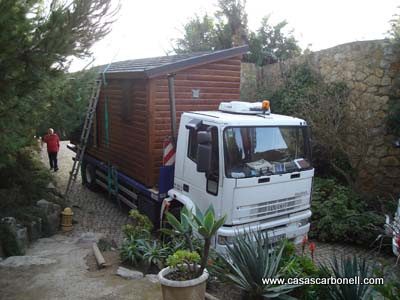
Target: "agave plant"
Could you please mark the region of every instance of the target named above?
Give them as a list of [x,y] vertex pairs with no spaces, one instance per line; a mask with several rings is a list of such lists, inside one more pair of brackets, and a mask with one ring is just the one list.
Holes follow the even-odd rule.
[[204,240],[204,245],[203,249],[201,256],[200,269],[198,272],[198,277],[202,274],[207,264],[208,259],[210,250],[211,242],[212,237],[215,235],[218,230],[225,222],[227,216],[223,216],[221,219],[216,219],[215,212],[212,205],[211,204],[204,214],[197,207],[196,212],[192,219],[188,218],[188,220],[192,227],[194,231],[196,231]]
[[[364,278],[368,278],[374,277],[373,269],[373,265],[369,264],[365,258],[358,258],[357,256],[347,257],[342,256],[339,261],[335,255],[329,265],[330,266],[320,266],[321,270],[328,274],[330,273],[337,278],[352,278],[359,277],[362,283]],[[338,300],[357,300],[372,299],[373,285],[355,284],[350,284],[332,285],[327,285],[327,291],[331,299]]]
[[132,264],[137,266],[142,259],[142,253],[140,248],[141,246],[141,240],[136,239],[132,238],[126,238],[124,241],[120,254],[122,260],[124,261],[128,261]]
[[[190,250],[190,251],[194,251],[194,249],[192,241],[192,231],[193,233],[192,227],[190,221],[193,217],[191,211],[190,211],[185,207],[183,207],[180,212],[180,217],[179,221],[172,213],[167,212],[166,215],[167,220],[174,230],[183,236]],[[168,232],[165,228],[164,233]]]
[[164,263],[169,254],[170,250],[169,248],[159,244],[156,240],[151,241],[143,240],[142,240],[140,244],[139,249],[142,254],[142,258],[150,267],[152,264],[156,266],[160,269],[162,269],[164,265]]
[[182,208],[180,215],[180,221],[178,221],[176,217],[169,213],[166,216],[169,223],[173,228],[184,236],[189,246],[191,252],[195,251],[192,241],[193,236],[192,233],[195,232],[199,234],[204,240],[204,246],[200,249],[201,255],[200,267],[197,275],[201,276],[207,264],[211,244],[211,240],[218,230],[225,222],[226,216],[219,219],[217,219],[212,205],[211,204],[204,214],[203,214],[199,208],[196,208],[196,214],[194,214],[189,210],[186,207]]
[[237,235],[233,241],[232,245],[228,246],[226,255],[221,256],[229,271],[222,275],[224,279],[240,288],[246,297],[251,300],[270,298],[292,298],[286,294],[299,286],[295,285],[274,285],[263,282],[263,279],[270,278],[279,278],[283,275],[284,271],[280,266],[283,251],[285,246],[283,244],[276,248],[271,248],[268,243],[268,236],[266,232],[247,232],[243,234]]

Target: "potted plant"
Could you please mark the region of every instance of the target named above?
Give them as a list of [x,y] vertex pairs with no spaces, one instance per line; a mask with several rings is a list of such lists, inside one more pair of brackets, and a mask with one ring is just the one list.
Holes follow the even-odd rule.
[[[196,214],[192,214],[190,210],[182,209],[179,222],[172,214],[167,214],[167,218],[172,227],[188,239],[188,232],[195,232],[199,234],[204,241],[200,254],[190,249],[189,251],[179,250],[172,255],[168,257],[167,262],[168,267],[161,270],[158,275],[160,280],[164,300],[176,300],[205,299],[206,281],[208,278],[208,273],[205,268],[207,263],[211,244],[211,240],[218,230],[225,223],[225,216],[216,220],[214,209],[211,205],[203,215],[199,209],[196,209]],[[191,247],[191,243],[189,243],[189,248]]]

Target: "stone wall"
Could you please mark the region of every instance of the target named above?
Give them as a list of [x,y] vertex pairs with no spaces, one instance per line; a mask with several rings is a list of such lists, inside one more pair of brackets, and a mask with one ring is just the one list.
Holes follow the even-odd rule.
[[391,145],[395,137],[387,134],[386,121],[389,101],[400,101],[400,56],[388,42],[383,40],[355,42],[341,45],[321,51],[311,53],[282,63],[278,63],[261,67],[256,67],[251,64],[242,64],[242,98],[255,99],[256,95],[255,90],[267,87],[270,91],[279,88],[282,83],[282,75],[285,69],[294,64],[308,62],[311,67],[321,74],[325,82],[345,82],[350,89],[349,106],[350,113],[352,118],[361,118],[371,133],[368,152],[365,163],[358,176],[358,180],[363,190],[367,192],[380,193],[400,193],[400,149],[396,149]]

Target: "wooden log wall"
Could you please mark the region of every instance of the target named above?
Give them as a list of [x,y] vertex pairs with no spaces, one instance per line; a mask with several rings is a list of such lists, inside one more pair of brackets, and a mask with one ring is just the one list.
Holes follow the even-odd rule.
[[[148,131],[149,119],[147,118],[148,108],[148,81],[143,79],[115,79],[107,81],[107,85],[102,88],[96,113],[97,133],[97,147],[91,147],[88,151],[88,153],[105,162],[109,161],[119,170],[145,184],[149,182],[150,175],[149,168],[149,136]],[[108,96],[109,140],[109,145],[106,144],[105,131],[105,100]]]
[[[241,57],[237,57],[203,65],[197,66],[183,71],[177,72],[175,79],[175,87],[177,118],[179,128],[180,115],[186,111],[197,111],[216,110],[220,102],[240,99],[240,81]],[[167,136],[171,135],[168,87],[167,76],[161,76],[150,80],[149,93],[151,118],[150,131],[149,149],[151,149],[150,162],[151,173],[149,183],[152,186],[158,183],[158,177],[159,169],[162,163],[162,157],[163,141]],[[199,90],[199,98],[193,98],[192,89]]]

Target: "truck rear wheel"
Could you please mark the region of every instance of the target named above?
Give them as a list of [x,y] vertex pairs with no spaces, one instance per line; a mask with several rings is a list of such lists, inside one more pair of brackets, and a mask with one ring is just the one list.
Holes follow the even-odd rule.
[[96,183],[96,167],[93,165],[87,162],[83,162],[85,163],[82,163],[82,167],[81,171],[82,177],[82,182],[85,186],[94,191],[96,191],[98,186]]

